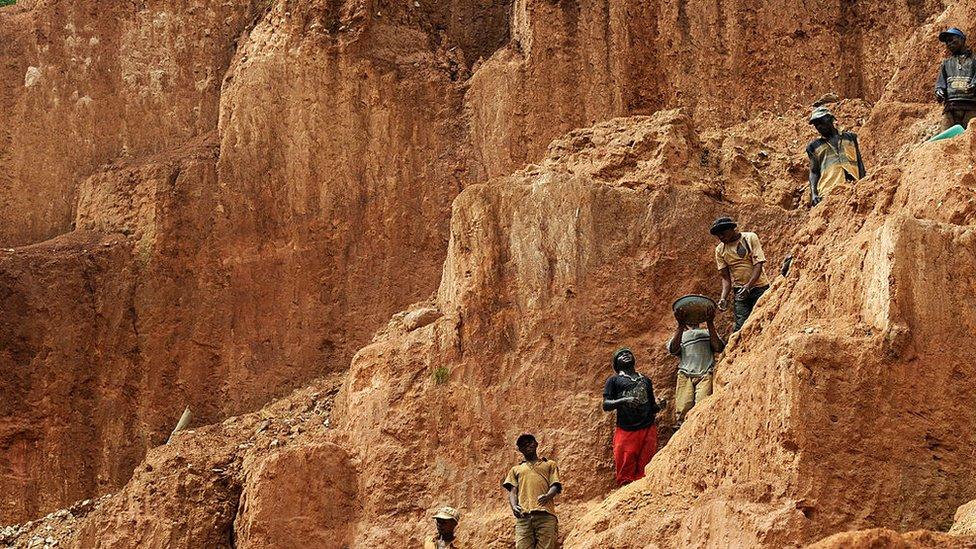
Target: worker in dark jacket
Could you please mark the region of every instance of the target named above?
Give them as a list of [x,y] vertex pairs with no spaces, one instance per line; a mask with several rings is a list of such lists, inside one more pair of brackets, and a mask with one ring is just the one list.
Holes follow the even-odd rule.
[[943,121],[943,131],[957,124],[967,127],[970,120],[976,116],[976,62],[971,51],[966,44],[966,36],[960,29],[953,27],[939,34],[939,40],[944,43],[951,56],[942,62],[935,89],[936,99],[944,104]]
[[828,108],[821,106],[814,109],[809,121],[822,136],[808,143],[806,152],[810,161],[809,178],[811,205],[815,206],[832,190],[839,184],[850,182],[863,178],[866,174],[856,134],[838,130],[835,124],[836,119]]

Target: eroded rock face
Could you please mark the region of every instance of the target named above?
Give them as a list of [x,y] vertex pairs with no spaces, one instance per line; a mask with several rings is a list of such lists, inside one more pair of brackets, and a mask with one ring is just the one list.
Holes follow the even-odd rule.
[[[517,461],[513,440],[523,431],[539,435],[544,454],[558,461],[568,490],[561,504],[568,524],[584,502],[610,491],[612,479],[609,440],[612,417],[599,410],[599,396],[613,350],[626,344],[636,350],[639,369],[652,377],[660,397],[672,395],[676,363],[667,357],[663,345],[673,329],[670,302],[684,293],[713,292],[718,282],[710,263],[715,241],[706,231],[711,220],[723,212],[740,216],[744,227],[762,226],[771,263],[783,258],[786,230],[793,214],[775,207],[729,208],[697,190],[707,182],[690,169],[679,179],[661,181],[641,176],[643,170],[663,176],[673,167],[685,165],[699,148],[693,132],[687,133],[687,120],[672,112],[649,118],[623,119],[571,134],[550,146],[551,159],[505,178],[469,187],[455,200],[451,241],[437,304],[444,316],[428,326],[410,332],[396,320],[355,358],[337,408],[338,426],[349,433],[349,444],[359,458],[365,516],[412,516],[421,525],[427,510],[446,503],[468,509],[465,531],[478,547],[506,538],[510,525],[499,486],[506,470]],[[360,546],[392,547],[389,524],[363,529],[356,542]],[[415,524],[397,525],[391,538],[419,540]],[[670,426],[671,416],[661,413],[662,428]],[[641,191],[627,188],[640,181]],[[434,442],[418,434],[433,433]]]
[[[70,229],[58,216],[70,214],[77,229],[116,234],[133,252],[115,267],[128,285],[124,313],[131,317],[130,344],[73,347],[68,340],[51,342],[58,354],[34,346],[16,352],[6,367],[23,379],[22,386],[43,386],[40,380],[63,368],[79,374],[60,379],[66,400],[31,420],[33,435],[10,435],[11,462],[30,463],[29,474],[12,465],[6,480],[15,491],[34,484],[44,470],[64,488],[18,501],[0,514],[4,521],[22,520],[121,485],[147,449],[163,441],[184,406],[190,406],[199,425],[252,410],[322,374],[341,368],[377,327],[398,310],[436,290],[446,247],[450,203],[466,180],[458,78],[468,70],[463,55],[452,53],[454,35],[438,38],[432,22],[448,19],[458,33],[457,13],[492,23],[457,40],[498,42],[504,34],[504,16],[493,6],[462,5],[457,11],[400,7],[381,18],[365,5],[334,6],[324,3],[281,3],[248,19],[248,35],[226,39],[215,81],[189,95],[187,83],[168,80],[173,62],[185,76],[219,39],[213,24],[168,15],[167,6],[149,6],[132,16],[159,32],[151,38],[129,28],[122,7],[117,24],[130,42],[109,45],[120,59],[146,54],[162,81],[158,90],[138,79],[140,65],[127,66],[146,109],[166,119],[140,118],[135,106],[115,106],[114,123],[131,125],[150,146],[135,148],[136,139],[97,117],[91,133],[106,132],[129,143],[129,152],[86,177],[92,166],[73,179],[52,174],[44,180],[52,185],[30,196],[46,206],[7,209],[44,219],[37,237]],[[128,429],[115,441],[61,434],[84,429],[71,415],[98,416],[110,401],[112,412]],[[83,15],[54,2],[17,11],[24,25],[67,11],[72,18]],[[87,382],[114,371],[115,354],[125,356],[125,380],[90,389]],[[76,156],[37,149],[35,158],[58,156],[49,166],[84,166]],[[183,58],[151,44],[165,30],[188,35],[170,44]],[[90,456],[102,453],[111,473],[60,474],[90,467]],[[80,308],[62,316],[73,319],[86,314],[87,294],[55,305]],[[209,101],[190,124],[182,115],[195,110],[180,101]],[[198,17],[215,17],[228,6],[190,9]],[[33,71],[31,94],[45,86],[45,72]],[[20,410],[30,401],[11,388],[11,405]],[[72,204],[66,211],[46,195],[49,190]],[[24,313],[41,318],[53,309],[38,306]],[[84,131],[71,117],[51,122]],[[0,161],[18,156],[14,145],[3,149]],[[113,397],[116,385],[126,386],[124,403]],[[9,219],[9,227],[26,228],[23,218]],[[42,355],[46,369],[28,367]],[[412,141],[426,145],[408,150],[401,144]],[[117,158],[114,151],[91,166]],[[58,143],[70,147],[72,133]],[[112,79],[91,86],[114,86]],[[17,426],[28,417],[12,416]],[[61,456],[55,469],[50,455]],[[57,268],[77,269],[75,262]],[[16,110],[15,120],[29,116]]]
[[0,522],[11,523],[89,496],[124,483],[143,456],[124,451],[130,447],[144,448],[147,442],[137,418],[116,411],[134,408],[133,399],[143,377],[136,366],[139,341],[132,305],[135,293],[131,245],[122,237],[80,232],[42,244],[0,254],[0,367],[0,468]]
[[[252,328],[227,343],[227,354],[249,356],[259,349],[258,365],[285,364],[293,371],[281,378],[306,378],[311,363],[319,370],[341,369],[374,330],[399,309],[429,296],[436,287],[446,245],[450,203],[465,183],[464,129],[455,123],[460,113],[460,91],[450,72],[439,65],[446,59],[430,48],[429,36],[409,25],[387,24],[390,13],[378,18],[324,3],[281,3],[257,26],[241,49],[222,98],[219,203],[220,213],[215,238],[219,259],[229,279],[255,282],[228,288],[234,301],[243,305],[231,312],[235,322]],[[265,286],[261,280],[283,280],[281,285]],[[255,341],[269,340],[265,348],[255,349]]]
[[[0,35],[8,45],[0,64],[0,242],[16,246],[79,228],[78,233],[0,256],[0,366],[5,379],[0,461],[1,522],[21,520],[96,494],[126,487],[57,535],[75,547],[399,546],[432,531],[428,512],[443,503],[461,507],[467,536],[479,548],[506,545],[512,525],[498,483],[517,458],[512,442],[521,431],[535,431],[568,480],[559,505],[567,547],[798,546],[844,530],[873,527],[946,529],[956,506],[976,496],[969,460],[971,413],[963,408],[974,357],[959,345],[973,330],[971,314],[945,306],[970,300],[973,140],[918,147],[939,114],[926,100],[939,53],[936,29],[972,16],[967,5],[865,3],[810,7],[783,3],[477,2],[298,1],[115,5],[51,1],[24,2],[1,15]],[[609,446],[612,417],[597,408],[612,350],[629,344],[662,396],[671,397],[675,364],[662,347],[671,329],[670,301],[685,292],[717,293],[707,224],[722,213],[761,233],[773,273],[788,250],[797,254],[793,275],[776,283],[720,365],[717,390],[651,464],[647,480],[613,492]],[[848,99],[835,107],[845,127],[861,130],[871,176],[809,213],[797,209],[804,194],[807,103],[831,89]],[[202,425],[249,411],[325,372],[345,370],[359,348],[346,377],[335,418],[323,418],[308,394],[291,395],[263,413],[184,435],[185,443],[153,451],[188,403]],[[942,536],[872,532],[847,534],[830,543],[926,543]],[[670,409],[662,414],[662,443],[669,438]]]
[[348,546],[358,519],[358,477],[348,462],[346,451],[334,444],[314,444],[285,449],[266,458],[250,472],[243,491],[239,515],[235,521],[237,548],[295,547],[303,546],[340,549]]
[[79,184],[106,162],[160,152],[213,129],[216,125],[222,78],[231,61],[235,41],[260,11],[259,3],[248,0],[221,2],[194,1],[188,2],[152,1],[138,4],[64,1],[36,2],[0,21],[0,38],[5,43],[0,124],[0,193],[5,206],[0,217],[0,243],[7,246],[37,242],[71,230]]
[[[899,70],[895,95],[899,101],[930,101],[938,48],[933,37],[946,23],[922,25],[945,7],[932,1],[899,5],[866,3],[805,6],[790,2],[713,2],[609,0],[558,2],[523,0],[513,4],[512,41],[475,72],[465,101],[471,114],[473,152],[489,176],[503,176],[543,157],[548,143],[558,135],[615,116],[649,113],[660,109],[685,107],[698,122],[722,127],[748,121],[765,109],[777,113],[811,102],[830,90],[844,97],[875,101],[884,94],[892,78],[891,67],[907,57],[918,64]],[[953,14],[958,22],[967,20],[961,2]]]

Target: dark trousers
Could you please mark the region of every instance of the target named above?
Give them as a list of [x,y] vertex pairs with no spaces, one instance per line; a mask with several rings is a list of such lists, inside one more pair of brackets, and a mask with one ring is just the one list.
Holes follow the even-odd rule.
[[747,320],[760,297],[768,290],[769,286],[754,288],[741,298],[737,296],[734,301],[734,306],[735,326],[733,331],[738,331]]
[[971,109],[952,107],[947,107],[943,114],[942,127],[943,131],[946,130],[955,125],[961,125],[965,129],[973,118],[976,117],[976,109]]

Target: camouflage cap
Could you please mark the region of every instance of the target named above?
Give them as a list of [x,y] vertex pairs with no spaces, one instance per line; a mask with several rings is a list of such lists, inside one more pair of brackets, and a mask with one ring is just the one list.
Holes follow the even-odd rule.
[[454,520],[455,522],[459,522],[460,514],[458,510],[452,507],[446,506],[442,508],[434,515],[433,519]]

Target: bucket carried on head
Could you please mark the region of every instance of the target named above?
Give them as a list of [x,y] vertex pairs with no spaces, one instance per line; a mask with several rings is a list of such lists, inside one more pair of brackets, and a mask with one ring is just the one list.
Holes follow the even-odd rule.
[[699,324],[714,319],[717,309],[716,303],[710,298],[704,295],[690,294],[677,299],[672,306],[673,311],[676,313],[680,310],[684,316],[684,320],[689,324]]

